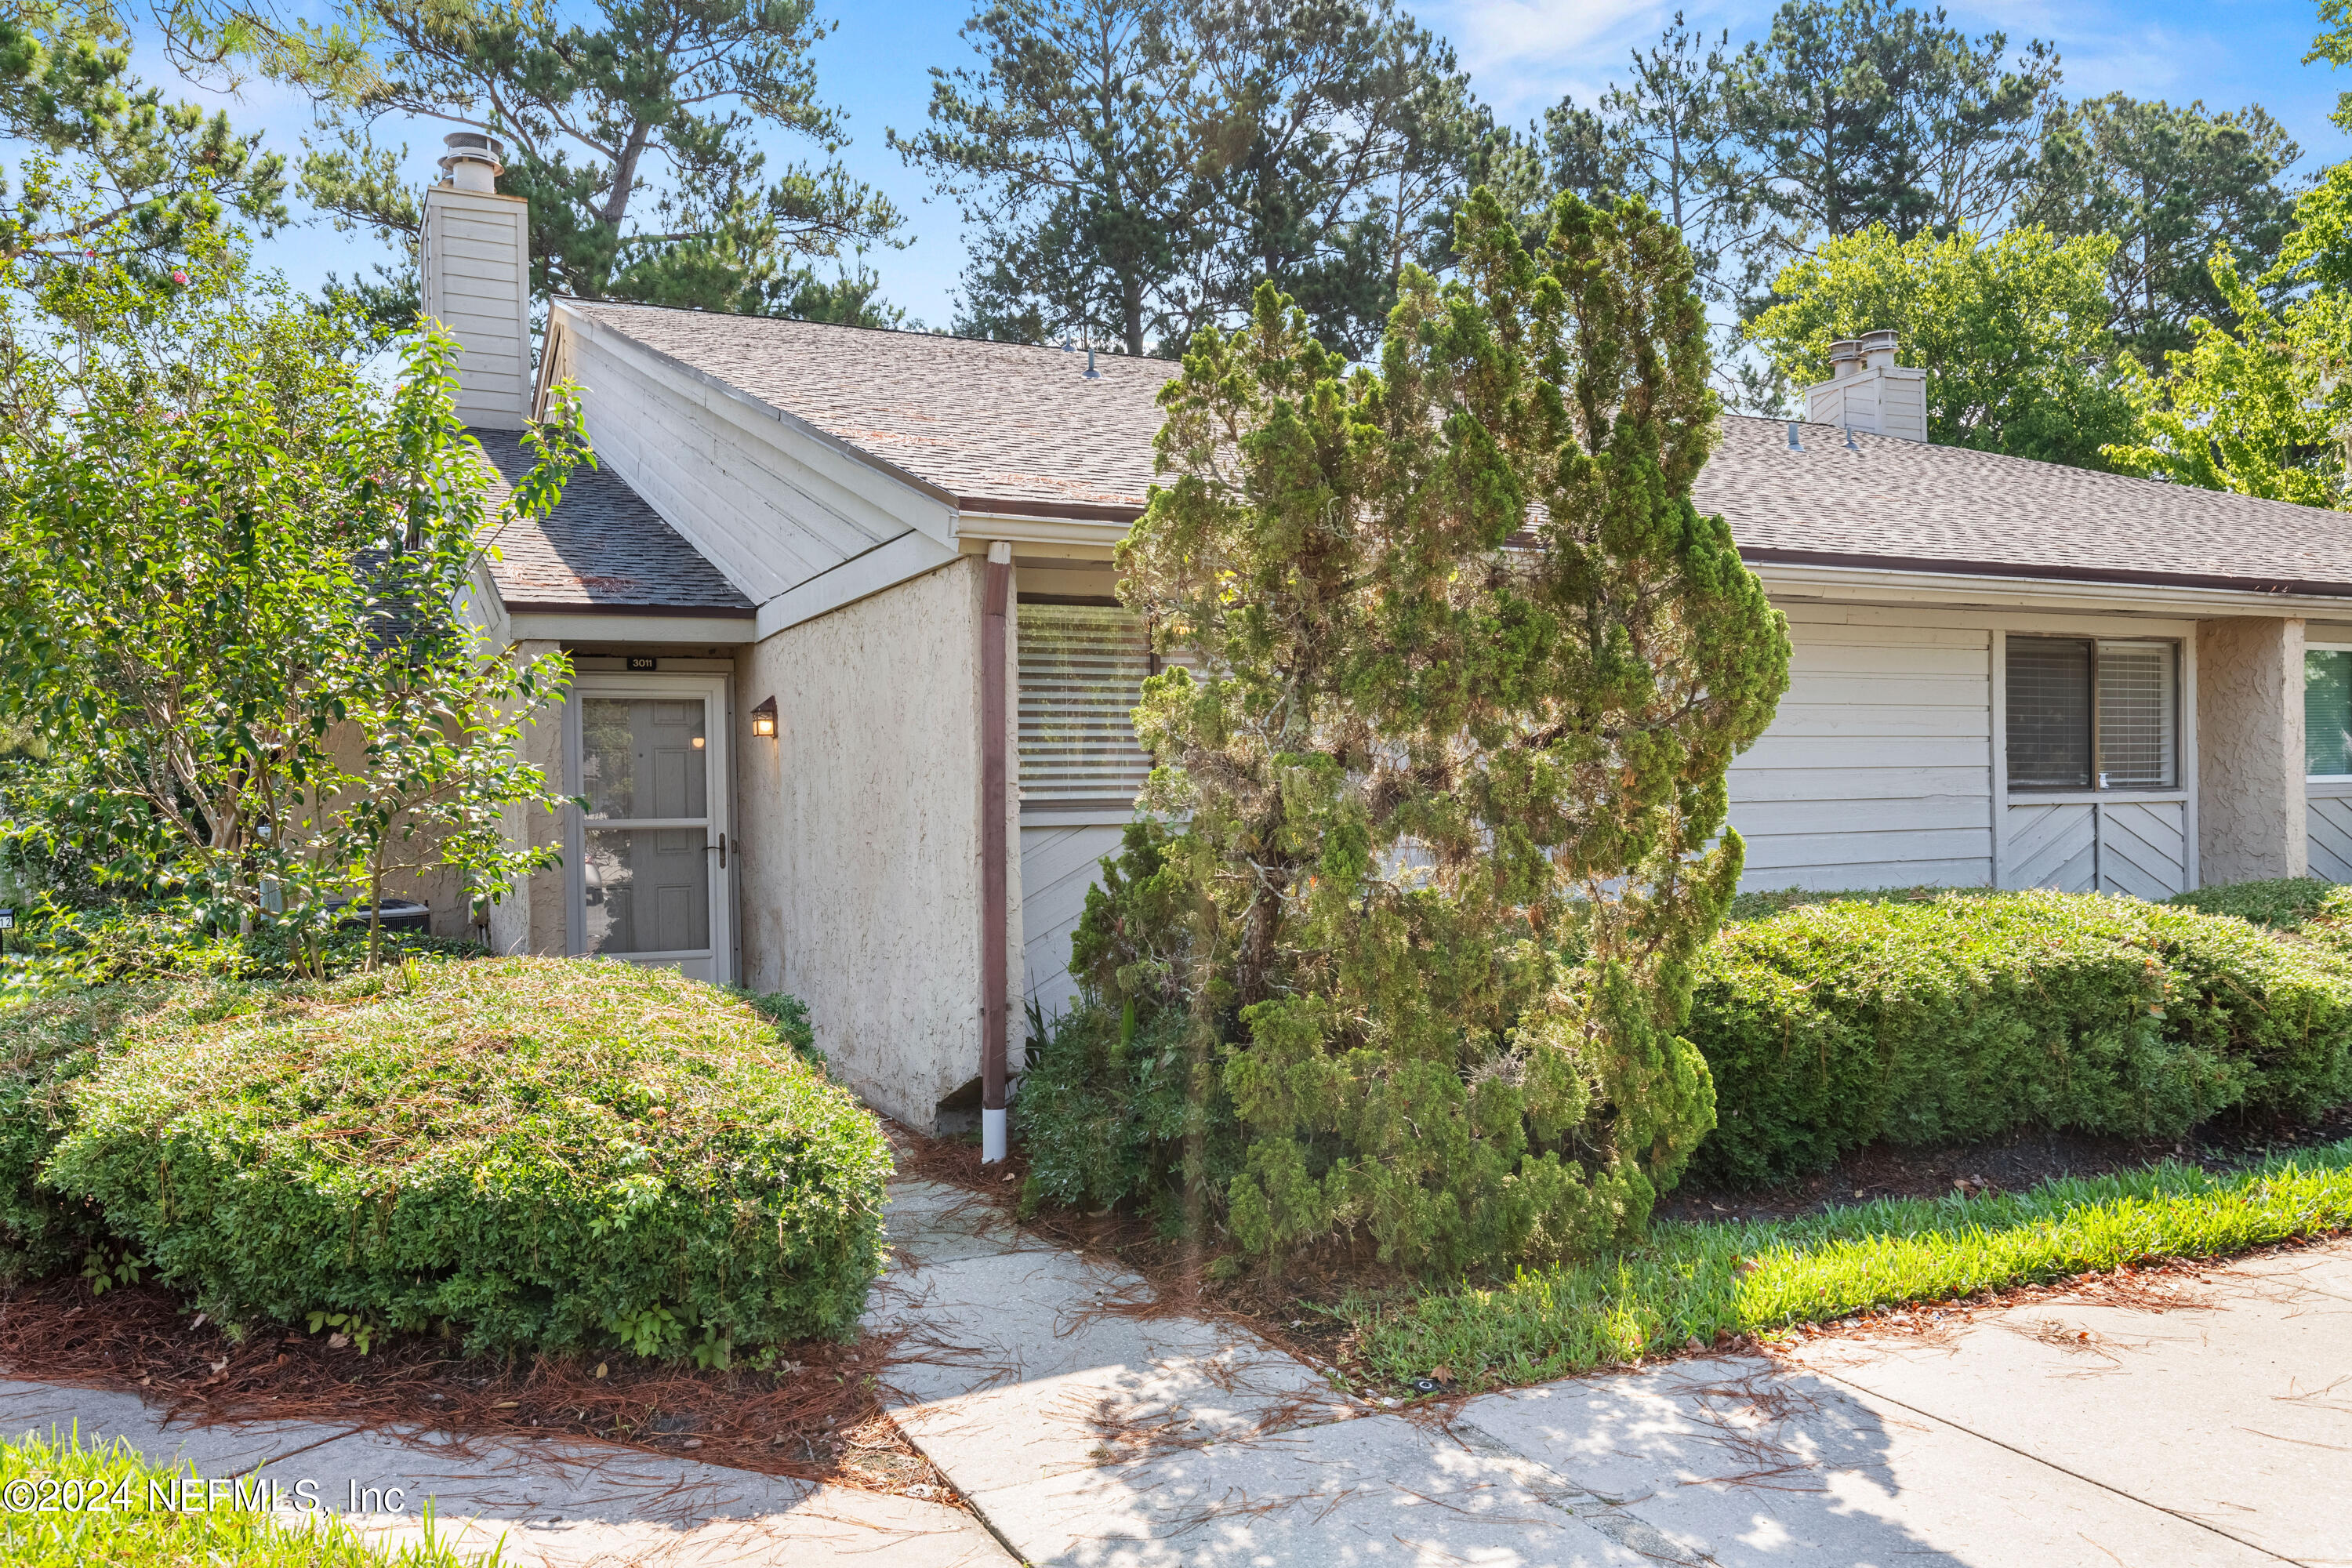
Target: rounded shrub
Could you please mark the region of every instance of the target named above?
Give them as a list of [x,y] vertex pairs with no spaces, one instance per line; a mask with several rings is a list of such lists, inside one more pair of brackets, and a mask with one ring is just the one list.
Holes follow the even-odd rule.
[[133,1024],[184,1009],[206,988],[142,984],[59,988],[53,994],[0,1004],[0,1282],[41,1279],[78,1263],[104,1238],[104,1226],[94,1205],[62,1196],[40,1182],[40,1172],[70,1123],[72,1085],[94,1069],[105,1049]]
[[142,1031],[74,1089],[71,1121],[43,1174],[58,1192],[99,1204],[110,1227],[143,1250],[158,1276],[224,1320],[335,1318],[357,1333],[442,1325],[475,1348],[553,1350],[618,1342],[646,1352],[689,1351],[720,1364],[755,1346],[852,1330],[878,1267],[887,1149],[876,1120],[794,1047],[797,1018],[669,972],[614,963],[517,959],[402,967],[319,986],[253,991],[217,1016]]
[[1706,1056],[1717,1089],[1717,1126],[1697,1152],[1694,1170],[1710,1180],[1755,1184],[1816,1168],[1874,1139],[1915,1145],[1987,1139],[2037,1126],[2124,1137],[2173,1136],[2234,1108],[2306,1116],[2352,1098],[2352,964],[2327,947],[2230,918],[2109,896],[2026,893],[1813,904],[1724,929],[1702,955],[1687,1034]]

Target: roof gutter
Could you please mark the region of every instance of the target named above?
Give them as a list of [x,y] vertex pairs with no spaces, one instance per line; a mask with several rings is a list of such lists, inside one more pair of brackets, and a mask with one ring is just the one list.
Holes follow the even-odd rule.
[[2130,569],[2012,563],[1993,563],[1911,555],[1878,555],[1747,546],[1738,547],[1742,560],[1751,564],[1783,564],[1900,573],[1909,575],[1943,574],[2128,586],[2146,586],[2217,590],[2257,596],[2352,598],[2352,583],[2287,579],[2252,579],[2218,574],[2135,571]]

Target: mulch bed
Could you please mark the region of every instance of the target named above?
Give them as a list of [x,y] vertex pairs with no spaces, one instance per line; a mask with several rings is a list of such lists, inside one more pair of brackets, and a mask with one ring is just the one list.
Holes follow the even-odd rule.
[[87,1281],[74,1278],[20,1287],[0,1295],[0,1365],[39,1381],[133,1392],[166,1409],[166,1419],[201,1426],[244,1420],[306,1420],[358,1430],[425,1431],[465,1438],[584,1439],[770,1474],[958,1503],[953,1489],[908,1444],[880,1405],[898,1337],[801,1344],[772,1373],[699,1371],[632,1357],[460,1357],[453,1342],[409,1334],[374,1342],[365,1356],[340,1335],[308,1335],[262,1325],[238,1343],[159,1287],[126,1285],[94,1297]]

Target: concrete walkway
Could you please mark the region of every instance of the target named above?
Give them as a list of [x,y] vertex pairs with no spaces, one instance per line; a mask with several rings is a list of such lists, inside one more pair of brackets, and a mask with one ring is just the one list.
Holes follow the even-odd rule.
[[893,1229],[906,1253],[872,1320],[909,1331],[926,1362],[901,1377],[900,1426],[1014,1551],[1035,1564],[1749,1564],[2214,1565],[2352,1563],[2352,1241],[2218,1268],[2160,1311],[2065,1300],[1984,1312],[1920,1336],[1827,1337],[1787,1357],[1711,1357],[1470,1399],[1440,1421],[1335,1394],[1314,1371],[1227,1327],[1154,1315],[1141,1280],[1043,1247],[962,1193],[909,1184],[899,1188]]
[[395,1545],[420,1538],[429,1502],[435,1538],[464,1553],[535,1568],[678,1568],[887,1563],[892,1568],[995,1568],[1007,1561],[1003,1550],[968,1512],[905,1498],[777,1478],[600,1445],[478,1440],[467,1444],[302,1423],[249,1423],[201,1427],[161,1425],[159,1410],[129,1394],[14,1380],[0,1383],[0,1432],[79,1432],[83,1437],[124,1438],[155,1462],[189,1460],[205,1480],[259,1476],[289,1501],[288,1517],[302,1518],[290,1500],[308,1497],[364,1534]]
[[946,1187],[903,1182],[893,1190],[897,1268],[877,1292],[868,1323],[902,1333],[898,1422],[975,1511],[588,1445],[440,1441],[295,1425],[165,1429],[135,1397],[27,1383],[0,1383],[0,1431],[68,1426],[130,1439],[153,1458],[189,1458],[207,1478],[262,1473],[340,1508],[358,1492],[400,1485],[404,1510],[363,1512],[354,1522],[389,1539],[414,1538],[427,1497],[445,1539],[530,1564],[890,1564],[892,1568],[971,1568],[1024,1561],[1092,1568],[1265,1564],[1675,1564],[2083,1568],[2352,1563],[2352,1240],[2214,1268],[2158,1310],[2069,1299],[1918,1322],[1920,1334],[1827,1335],[1783,1357],[1719,1356],[1478,1397],[1444,1411],[1402,1412],[1332,1388],[1324,1374],[1233,1328],[1165,1312],[1137,1277],[1086,1262],[1017,1231],[993,1205]]

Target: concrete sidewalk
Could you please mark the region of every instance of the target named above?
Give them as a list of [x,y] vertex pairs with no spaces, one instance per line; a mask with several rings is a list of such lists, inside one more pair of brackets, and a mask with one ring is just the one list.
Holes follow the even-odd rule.
[[1228,1326],[1155,1315],[1141,1280],[1042,1247],[968,1194],[911,1184],[899,1187],[892,1228],[905,1252],[871,1319],[920,1341],[927,1363],[905,1378],[901,1427],[1027,1562],[1086,1565],[1295,1563],[1685,1564],[2178,1565],[2352,1563],[2352,1241],[2220,1267],[2164,1311],[2062,1300],[1979,1313],[1920,1337],[1825,1337],[1786,1357],[1709,1357],[1475,1398],[1439,1420],[1345,1396],[1311,1370]]
[[2352,1239],[2212,1268],[2158,1310],[2065,1298],[1974,1314],[1915,1314],[1919,1334],[1828,1335],[1782,1356],[1713,1356],[1482,1396],[1444,1411],[1400,1411],[1332,1387],[1327,1376],[1233,1327],[1166,1312],[1137,1277],[1082,1260],[1016,1230],[989,1201],[938,1185],[894,1187],[895,1270],[877,1292],[868,1324],[902,1333],[897,1420],[977,1512],[592,1445],[451,1441],[296,1425],[166,1429],[135,1397],[27,1383],[0,1383],[0,1430],[63,1426],[127,1437],[153,1458],[190,1458],[207,1477],[262,1473],[340,1506],[357,1489],[404,1487],[404,1511],[367,1513],[354,1522],[389,1539],[414,1538],[427,1497],[445,1539],[534,1565],[889,1563],[894,1568],[978,1568],[1013,1561],[1102,1568],[1172,1564],[1634,1564],[2091,1568],[2352,1563]]
[[448,1440],[300,1423],[253,1423],[199,1427],[162,1425],[159,1410],[129,1394],[22,1381],[0,1382],[0,1432],[79,1432],[84,1439],[123,1437],[155,1462],[187,1459],[205,1479],[259,1476],[285,1498],[310,1497],[362,1533],[394,1545],[421,1538],[428,1503],[436,1539],[464,1552],[533,1568],[761,1568],[888,1563],[891,1568],[999,1568],[1008,1557],[970,1513],[904,1498],[767,1476],[591,1443]]

